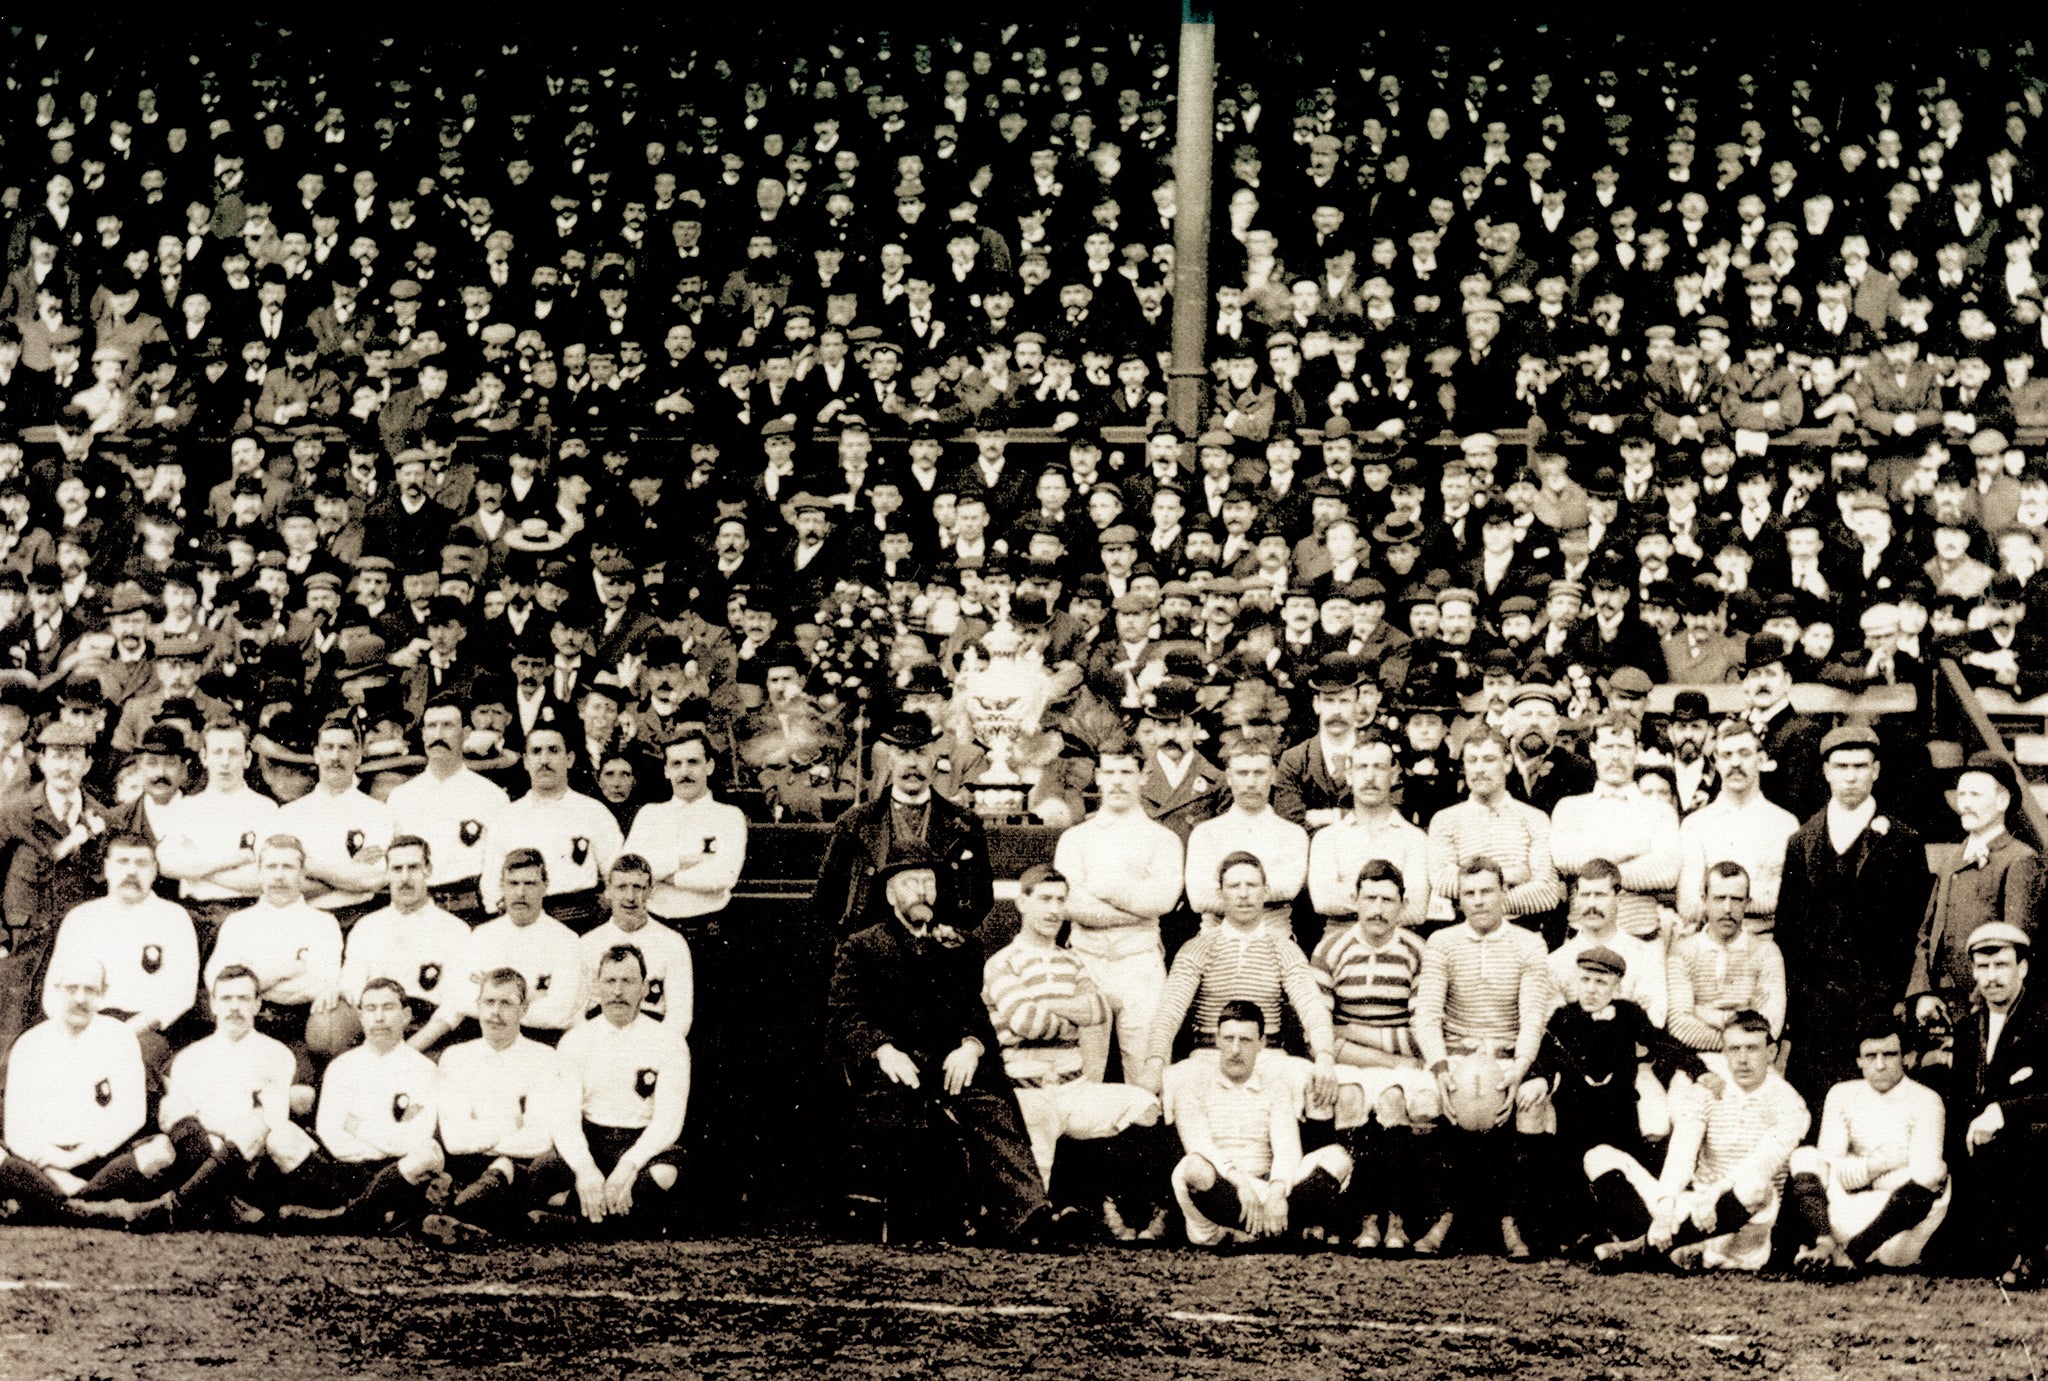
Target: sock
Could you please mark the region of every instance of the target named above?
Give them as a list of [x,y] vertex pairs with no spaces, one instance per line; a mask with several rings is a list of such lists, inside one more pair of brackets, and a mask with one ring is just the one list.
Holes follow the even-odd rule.
[[1935,1192],[1916,1182],[1910,1182],[1893,1191],[1871,1224],[1844,1245],[1847,1253],[1856,1264],[1864,1264],[1891,1238],[1923,1222],[1937,1200]]
[[1625,1241],[1645,1235],[1650,1225],[1651,1213],[1623,1172],[1616,1170],[1602,1174],[1591,1183],[1592,1195],[1599,1209],[1601,1220],[1616,1239]]
[[1810,1246],[1830,1231],[1825,1190],[1819,1178],[1809,1173],[1793,1174],[1788,1181],[1786,1192],[1786,1213],[1796,1224],[1796,1244],[1801,1247]]

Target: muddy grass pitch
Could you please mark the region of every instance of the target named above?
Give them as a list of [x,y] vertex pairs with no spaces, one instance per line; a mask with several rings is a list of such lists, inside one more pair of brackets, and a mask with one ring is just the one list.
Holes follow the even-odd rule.
[[1384,1261],[1338,1255],[1208,1254],[1096,1248],[1064,1256],[969,1249],[892,1249],[795,1236],[451,1254],[404,1241],[15,1230],[0,1233],[0,1378],[413,1378],[455,1375],[617,1377],[1171,1377],[1862,1378],[2030,1378],[2048,1366],[2048,1295],[2004,1295],[1991,1283],[1898,1276],[1824,1288],[1790,1280],[1601,1276],[1571,1263],[1508,1264],[1494,1260]]

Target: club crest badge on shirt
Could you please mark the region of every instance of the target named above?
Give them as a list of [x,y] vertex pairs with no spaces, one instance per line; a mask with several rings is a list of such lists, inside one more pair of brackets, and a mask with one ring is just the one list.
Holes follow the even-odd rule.
[[102,1079],[94,1087],[93,1093],[95,1101],[100,1107],[106,1107],[111,1104],[113,1097],[113,1091],[109,1080]]
[[254,831],[247,831],[242,834],[238,842],[241,849],[253,852],[256,847],[256,836]]
[[702,853],[707,856],[712,855],[716,853],[716,836],[704,836]]
[[442,974],[442,967],[436,963],[429,962],[421,964],[418,971],[419,984],[422,990],[429,992],[433,991],[437,986]]
[[544,973],[536,976],[534,986],[536,993],[543,993],[550,990],[552,974]]
[[571,852],[572,862],[578,866],[582,865],[589,859],[591,844],[589,838],[584,836],[573,836],[571,842],[572,847]]
[[481,822],[473,819],[460,821],[458,834],[461,841],[465,846],[472,847],[476,845],[481,836],[483,828]]
[[651,1068],[643,1068],[637,1071],[634,1083],[636,1093],[644,1099],[654,1097],[658,1076],[657,1071]]
[[346,848],[350,857],[354,857],[360,853],[364,846],[365,840],[364,832],[359,829],[347,831],[346,838]]
[[161,969],[163,961],[163,951],[160,945],[150,944],[143,947],[141,954],[141,965],[145,973],[154,974]]
[[394,1121],[403,1122],[414,1109],[412,1101],[407,1093],[400,1091],[394,1097],[392,1103],[392,1115]]
[[647,994],[647,1003],[651,1005],[659,1005],[663,1003],[665,991],[665,984],[663,979],[659,977],[649,979]]

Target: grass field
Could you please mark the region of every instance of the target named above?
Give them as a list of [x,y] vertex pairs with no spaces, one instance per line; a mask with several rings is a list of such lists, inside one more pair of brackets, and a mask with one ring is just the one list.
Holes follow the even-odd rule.
[[410,1241],[185,1235],[136,1238],[95,1230],[0,1231],[0,1378],[391,1377],[454,1375],[608,1376],[1277,1377],[1534,1377],[2029,1378],[2048,1365],[2048,1296],[2005,1296],[1991,1283],[1900,1276],[1826,1288],[1774,1279],[1605,1277],[1564,1262],[1515,1267],[1492,1259],[1385,1262],[1348,1256],[1235,1255],[1095,1249],[1061,1257],[966,1249],[889,1249],[794,1237],[445,1254]]

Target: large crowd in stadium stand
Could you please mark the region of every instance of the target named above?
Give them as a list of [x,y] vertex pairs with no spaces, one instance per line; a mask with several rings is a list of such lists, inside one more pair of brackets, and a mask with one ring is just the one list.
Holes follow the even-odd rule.
[[[2031,1282],[2048,1230],[2027,1166],[2048,1140],[2048,1026],[2025,981],[2041,881],[2010,757],[1938,761],[1922,732],[1942,663],[2021,701],[2048,689],[2048,428],[2039,148],[2046,81],[2030,48],[1943,52],[1904,42],[1833,64],[1822,46],[1371,40],[1303,54],[1297,33],[1222,35],[1205,266],[1176,265],[1176,33],[1045,19],[882,34],[830,27],[768,40],[300,37],[272,24],[199,40],[14,35],[0,130],[0,864],[5,864],[0,1219],[143,1227],[295,1224],[466,1238],[696,1222],[738,1145],[805,1135],[735,997],[774,942],[723,922],[753,826],[830,825],[820,881],[775,958],[856,1134],[821,1167],[899,1235],[1320,1242],[1383,1251],[1501,1250],[1836,1274],[1926,1261]],[[1176,285],[1206,278],[1199,423],[1171,420]],[[991,877],[991,829],[1063,830],[1021,879]],[[1018,937],[977,936],[1000,887]]]

